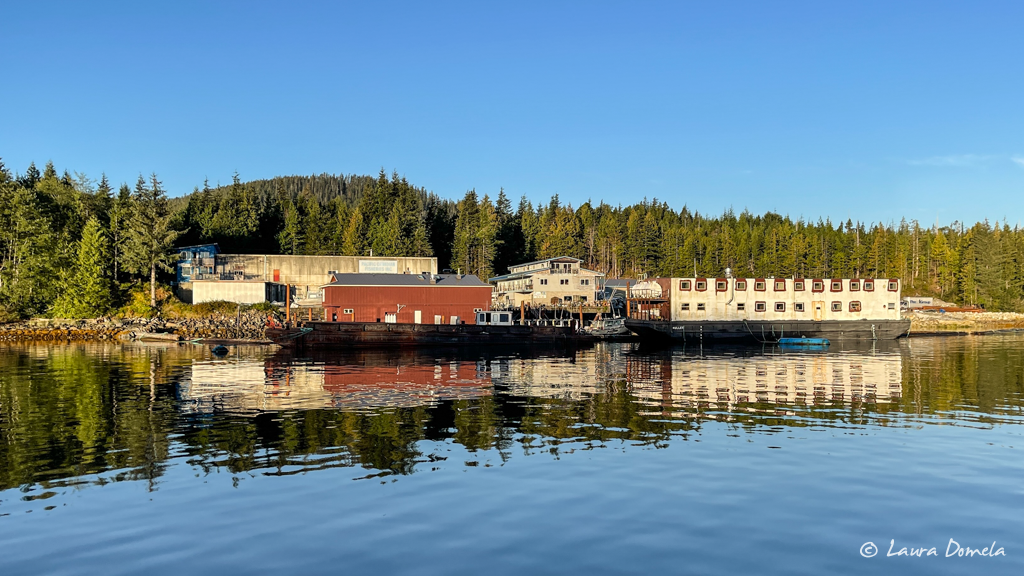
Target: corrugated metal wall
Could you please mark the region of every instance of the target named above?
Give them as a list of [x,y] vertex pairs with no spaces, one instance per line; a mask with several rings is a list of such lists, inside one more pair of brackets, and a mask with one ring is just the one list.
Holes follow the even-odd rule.
[[[397,323],[414,323],[416,310],[420,312],[421,324],[434,324],[436,316],[440,316],[442,324],[449,324],[451,316],[458,316],[460,321],[469,324],[475,323],[474,309],[490,309],[492,289],[488,286],[469,287],[421,286],[326,286],[324,290],[324,306],[327,321],[335,318],[341,322],[385,322],[387,313],[397,313]],[[353,315],[344,314],[344,309],[353,309]],[[398,305],[403,306],[399,312]]]

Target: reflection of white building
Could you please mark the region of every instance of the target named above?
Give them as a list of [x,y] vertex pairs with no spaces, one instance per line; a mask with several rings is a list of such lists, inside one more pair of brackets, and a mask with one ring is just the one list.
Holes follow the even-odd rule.
[[822,354],[788,353],[779,355],[698,357],[677,355],[651,356],[630,354],[630,345],[604,343],[578,353],[574,361],[566,358],[508,359],[491,361],[490,370],[494,381],[508,388],[512,394],[549,398],[578,399],[590,394],[607,392],[609,386],[625,383],[634,397],[655,405],[685,407],[711,403],[729,406],[748,403],[809,404],[824,402],[888,402],[899,398],[902,392],[902,358],[899,353],[881,354],[858,353]]
[[608,385],[625,379],[625,354],[630,344],[600,343],[590,349],[577,351],[575,359],[561,357],[524,359],[520,358],[493,360],[490,364],[491,375],[495,382],[508,388],[509,392],[516,395],[550,398],[579,399],[585,395],[605,392]]
[[898,354],[788,354],[745,357],[680,357],[647,360],[639,359],[630,367],[629,380],[639,397],[670,399],[672,405],[689,406],[710,403],[731,405],[748,403],[809,404],[820,402],[888,402],[899,398],[902,392],[902,357]]
[[322,365],[302,364],[293,364],[275,369],[260,359],[233,359],[231,360],[195,361],[180,383],[179,393],[182,399],[190,402],[193,410],[201,412],[217,411],[252,412],[298,409],[324,408],[332,405],[330,393],[324,391],[324,374]]

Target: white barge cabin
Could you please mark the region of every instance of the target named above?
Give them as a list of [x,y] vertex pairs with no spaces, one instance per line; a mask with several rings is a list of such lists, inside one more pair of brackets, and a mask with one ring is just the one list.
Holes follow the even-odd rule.
[[900,301],[901,283],[899,279],[762,278],[696,278],[656,278],[639,282],[632,288],[627,304],[627,326],[639,334],[684,337],[734,338],[745,337],[766,341],[786,337],[860,338],[891,339],[906,334],[910,322],[901,318]]

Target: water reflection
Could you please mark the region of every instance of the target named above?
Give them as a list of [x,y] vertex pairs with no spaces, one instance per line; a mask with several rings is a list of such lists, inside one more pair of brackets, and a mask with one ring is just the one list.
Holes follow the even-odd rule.
[[574,449],[593,449],[613,440],[629,440],[631,446],[659,446],[689,438],[709,419],[740,423],[739,430],[771,433],[779,427],[837,427],[933,423],[984,426],[1020,421],[1024,375],[1024,337],[929,339],[816,353],[771,349],[720,351],[711,356],[699,350],[644,350],[633,344],[604,344],[571,353],[529,350],[426,350],[329,354],[295,357],[258,348],[238,348],[226,359],[215,358],[203,347],[90,345],[5,347],[0,352],[0,484],[2,504],[50,499],[59,487],[99,485],[112,481],[143,480],[154,490],[171,464],[185,463],[201,473],[218,470],[283,475],[334,467],[360,467],[353,477],[407,474],[446,457],[433,449],[437,442],[457,443],[469,450],[493,450],[503,460],[572,445]]

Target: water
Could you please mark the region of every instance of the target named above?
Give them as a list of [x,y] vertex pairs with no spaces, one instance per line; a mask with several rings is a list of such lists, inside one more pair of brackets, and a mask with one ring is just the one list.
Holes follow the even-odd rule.
[[[827,352],[766,350],[643,350],[632,344],[608,344],[574,352],[511,350],[370,352],[296,357],[257,348],[240,348],[220,360],[201,347],[29,346],[0,348],[0,574],[280,574],[663,574],[865,574],[1019,574],[1024,567],[1024,425],[1024,336],[924,339],[862,347],[835,346]],[[951,538],[962,547],[1003,549],[997,557],[957,557]],[[892,550],[935,547],[937,557],[886,556]],[[872,559],[859,552],[867,541],[881,549]]]

